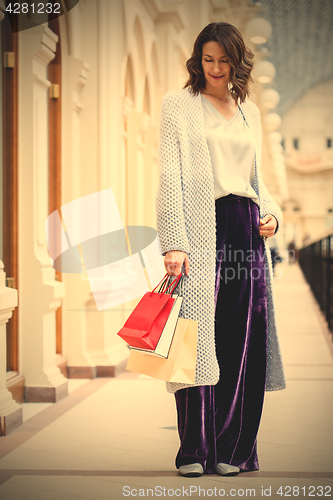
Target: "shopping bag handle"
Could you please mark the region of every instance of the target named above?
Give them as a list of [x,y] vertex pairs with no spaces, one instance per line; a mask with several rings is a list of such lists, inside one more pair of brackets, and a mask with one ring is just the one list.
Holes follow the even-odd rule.
[[[169,281],[170,279],[171,280],[171,276],[170,277],[167,273],[165,276],[165,278],[166,278],[164,282],[163,282],[159,291],[159,292],[164,293],[166,291],[165,287],[166,287]],[[169,282],[171,283],[169,284],[172,284],[172,281]]]
[[163,293],[166,286],[168,282],[169,278],[168,274],[167,273],[164,277],[164,280],[158,291],[159,293]]
[[177,286],[182,277],[182,273],[180,273],[174,281],[170,283],[171,284],[164,289],[165,286],[168,281],[169,277],[168,273],[166,273],[166,274],[162,279],[152,291],[151,294],[156,290],[158,286],[162,283],[161,294],[162,294],[166,293],[169,288],[173,286],[172,291],[171,289],[170,294],[172,294]]
[[[173,285],[175,286],[169,291],[171,292],[168,293],[173,294],[178,286],[181,285],[180,292],[181,297],[183,294],[183,284],[184,282],[183,277],[183,273],[180,273],[180,275],[178,275],[177,279],[173,281],[171,281],[172,276],[168,276],[166,282],[165,280],[159,290],[159,292],[163,292],[162,293],[167,290],[167,289]],[[165,291],[164,289],[167,284],[168,285],[168,282],[170,283],[170,286],[168,286]]]
[[175,280],[171,282],[169,286],[166,288],[164,292],[166,292],[169,288],[173,286],[173,287],[170,291],[170,295],[172,295],[172,294],[178,285],[180,281],[182,278],[182,273],[180,273]]
[[164,286],[167,281],[168,274],[166,274],[160,281],[156,286],[151,292],[151,294],[156,290],[161,283],[162,283],[162,288],[164,288]]

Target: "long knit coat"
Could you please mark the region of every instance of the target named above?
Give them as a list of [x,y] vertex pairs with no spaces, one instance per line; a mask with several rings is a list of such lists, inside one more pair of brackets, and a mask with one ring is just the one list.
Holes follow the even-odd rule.
[[[189,88],[168,92],[163,99],[160,126],[159,161],[160,165],[160,182],[156,201],[157,227],[162,254],[172,250],[180,250],[188,254],[190,263],[189,276],[184,278],[183,294],[184,298],[180,316],[198,321],[198,337],[195,385],[215,385],[219,379],[219,369],[215,351],[214,328],[215,302],[214,303],[215,277],[216,230],[214,183],[211,159],[205,135],[203,110],[200,94],[194,95]],[[266,268],[268,336],[266,382],[266,390],[279,390],[285,388],[285,380],[276,326],[273,298],[272,281],[272,267],[269,247],[266,239],[265,244],[265,264]],[[256,105],[248,100],[238,106],[256,142],[254,189],[259,199],[260,219],[269,213],[275,216],[280,227],[282,220],[282,212],[269,194],[263,183],[260,171],[262,131],[259,111]],[[191,385],[176,383],[167,383],[167,391],[173,392]]]

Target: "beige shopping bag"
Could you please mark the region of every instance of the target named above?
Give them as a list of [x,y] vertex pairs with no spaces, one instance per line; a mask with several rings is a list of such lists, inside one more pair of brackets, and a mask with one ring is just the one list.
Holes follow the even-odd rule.
[[178,318],[176,329],[174,335],[168,357],[167,359],[150,356],[149,354],[132,349],[131,350],[126,369],[132,371],[151,376],[155,378],[171,382],[186,383],[194,384],[195,380],[195,372],[197,349],[197,339],[198,325],[197,321],[182,318]]

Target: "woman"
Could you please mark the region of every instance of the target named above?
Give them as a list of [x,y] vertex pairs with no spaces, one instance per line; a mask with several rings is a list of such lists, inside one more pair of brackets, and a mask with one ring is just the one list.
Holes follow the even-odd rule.
[[253,55],[246,47],[239,31],[229,23],[211,23],[203,29],[196,39],[191,57],[187,62],[189,78],[183,90],[168,92],[163,99],[160,134],[160,182],[156,205],[158,233],[168,275],[177,276],[184,267],[184,297],[181,316],[198,321],[198,341],[195,385],[168,383],[168,390],[175,393],[180,441],[176,464],[181,475],[192,477],[216,472],[221,475],[234,475],[241,471],[257,470],[259,466],[256,448],[256,439],[262,410],[264,390],[278,390],[286,387],[276,330],[272,291],[272,275],[267,238],[275,234],[282,221],[281,211],[265,188],[260,175],[261,143],[260,115],[258,108],[245,98],[249,95]]

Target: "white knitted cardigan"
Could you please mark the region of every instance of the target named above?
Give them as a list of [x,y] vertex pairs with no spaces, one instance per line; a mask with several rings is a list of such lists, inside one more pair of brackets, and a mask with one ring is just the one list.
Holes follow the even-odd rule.
[[[189,88],[169,92],[164,96],[161,113],[159,154],[160,160],[160,180],[156,203],[158,236],[163,254],[172,250],[181,250],[188,254],[190,262],[190,275],[184,278],[183,303],[180,316],[198,321],[198,339],[195,385],[215,385],[219,379],[219,369],[215,353],[214,326],[215,305],[214,300],[215,274],[216,231],[214,184],[212,166],[204,129],[204,118],[200,94],[194,95]],[[285,388],[285,380],[276,327],[273,299],[272,280],[272,267],[269,246],[266,239],[265,246],[265,258],[267,286],[268,332],[267,366],[266,375],[266,390],[279,390]],[[259,209],[261,218],[270,213],[276,217],[279,227],[282,221],[282,212],[269,194],[263,183],[260,172],[262,130],[259,111],[256,105],[248,100],[239,106],[245,120],[255,139],[256,151],[254,189],[259,198]],[[176,383],[167,383],[167,391],[173,392],[192,385]]]

